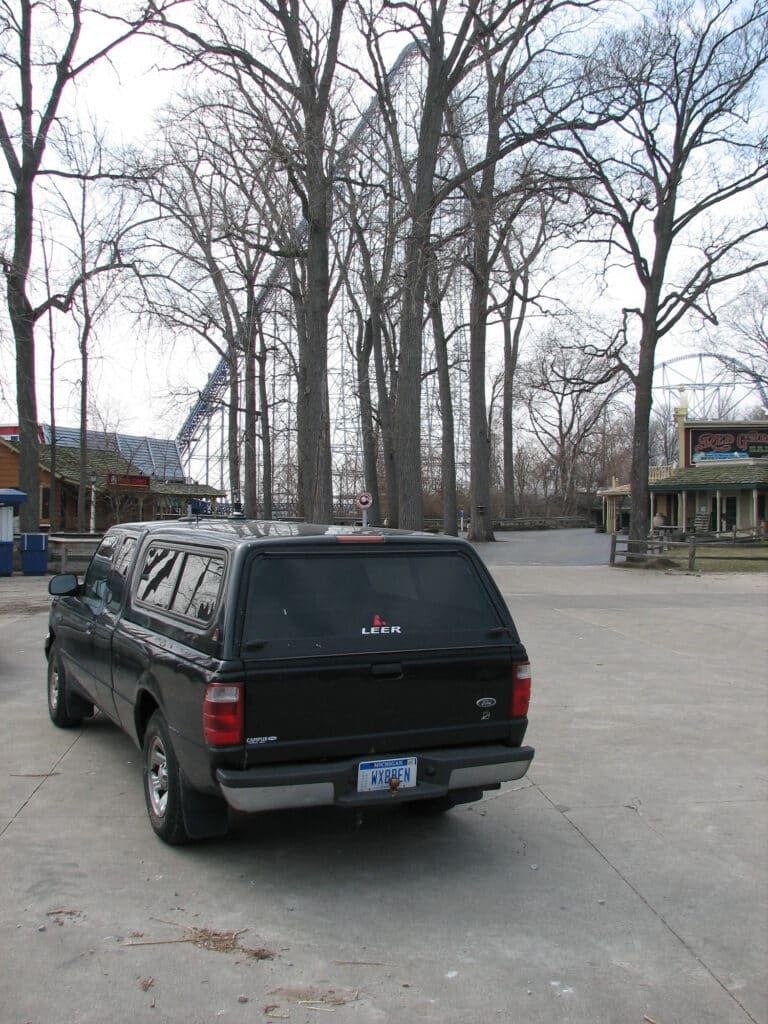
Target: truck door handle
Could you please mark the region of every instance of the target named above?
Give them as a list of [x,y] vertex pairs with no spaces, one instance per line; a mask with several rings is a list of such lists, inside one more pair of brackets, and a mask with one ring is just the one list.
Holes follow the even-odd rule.
[[371,669],[371,674],[376,677],[380,678],[395,679],[401,679],[403,675],[402,665],[398,663],[392,663],[388,664],[383,664],[373,665]]

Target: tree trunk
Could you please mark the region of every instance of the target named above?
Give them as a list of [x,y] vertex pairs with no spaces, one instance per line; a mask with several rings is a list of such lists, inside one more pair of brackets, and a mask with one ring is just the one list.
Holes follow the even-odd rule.
[[87,520],[86,499],[89,488],[88,457],[88,441],[87,437],[88,421],[88,410],[87,406],[88,390],[88,374],[89,370],[87,342],[81,336],[81,372],[80,395],[80,430],[79,453],[80,463],[77,508],[77,528],[79,533],[86,533],[88,528]]
[[393,415],[392,406],[397,394],[397,376],[396,367],[392,366],[390,387],[388,387],[384,349],[385,333],[382,321],[380,301],[374,298],[371,310],[372,344],[376,381],[378,404],[378,417],[382,441],[384,480],[386,491],[386,522],[391,527],[397,527],[399,523],[398,481],[399,477],[397,452],[395,446]]
[[646,284],[637,373],[634,380],[635,398],[632,458],[630,477],[630,520],[628,553],[646,554],[649,529],[649,471],[650,425],[655,354],[658,337],[658,326],[660,298],[671,238],[669,227],[672,215],[672,204],[656,218],[656,246],[653,268]]
[[429,65],[420,126],[410,230],[406,241],[400,331],[398,386],[395,410],[395,446],[398,458],[399,493],[398,498],[399,525],[404,528],[421,529],[423,525],[423,498],[421,452],[421,386],[424,312],[429,241],[434,210],[434,177],[437,164],[447,89],[442,51],[443,33],[436,30],[430,42]]
[[249,309],[246,319],[246,325],[243,340],[244,363],[245,417],[243,445],[244,470],[243,474],[244,484],[244,512],[247,518],[254,518],[257,513],[256,435],[256,423],[258,414],[256,398],[255,326],[253,322],[253,311]]
[[261,407],[260,414],[262,458],[262,507],[261,514],[264,519],[271,520],[273,516],[273,481],[271,435],[271,422],[269,408],[266,368],[267,364],[267,347],[263,331],[260,324],[259,330],[260,342],[258,358],[258,381]]
[[358,351],[357,367],[365,482],[366,490],[371,494],[373,501],[368,517],[370,525],[379,525],[382,519],[378,480],[378,468],[376,434],[374,426],[369,368],[373,342],[373,328],[370,316],[362,328]]
[[429,278],[430,282],[428,302],[433,329],[439,388],[442,431],[442,480],[444,533],[451,536],[458,536],[458,508],[456,478],[455,443],[455,429],[449,367],[448,346],[440,301],[440,290],[435,265],[430,268]]
[[241,507],[240,474],[239,421],[239,378],[237,353],[230,345],[229,354],[229,394],[227,444],[230,496],[232,511],[236,511]]
[[35,532],[39,529],[40,506],[39,445],[36,394],[34,327],[34,314],[26,292],[26,284],[30,266],[33,215],[32,178],[21,167],[14,197],[15,228],[13,261],[7,272],[7,293],[9,314],[16,346],[16,383],[19,426],[19,487],[29,497],[19,508],[21,532]]
[[331,518],[333,502],[327,355],[330,280],[329,275],[329,241],[331,224],[330,201],[330,188],[323,163],[324,156],[322,122],[319,115],[307,112],[307,228],[306,287],[303,304],[304,331],[299,353],[298,435],[299,463],[303,484],[304,516],[308,522],[327,523]]
[[503,405],[503,424],[502,428],[503,442],[504,516],[508,519],[516,516],[517,508],[515,477],[514,434],[513,416],[515,380],[523,322],[522,312],[524,311],[527,292],[527,274],[524,280],[521,314],[516,320],[514,330],[510,320],[514,299],[512,295],[505,305],[505,313],[503,321],[504,356]]
[[494,540],[490,473],[491,448],[485,385],[486,363],[486,336],[488,281],[489,270],[488,263],[490,202],[482,201],[473,204],[475,219],[473,257],[473,281],[470,308],[470,427],[471,499],[469,539],[473,541],[486,542]]
[[637,376],[635,383],[634,426],[630,480],[631,490],[631,514],[629,532],[629,553],[644,554],[647,550],[647,542],[649,527],[649,439],[652,402],[652,383],[654,364],[654,332],[644,321]]
[[401,314],[400,341],[400,356],[394,428],[395,446],[398,462],[398,523],[401,528],[420,530],[423,526],[423,496],[421,450],[421,384],[426,263],[425,250],[428,243],[430,216],[424,213],[421,221],[414,223],[406,248],[403,304]]
[[55,365],[53,335],[51,337],[50,388],[51,437],[50,448],[50,475],[49,498],[49,534],[55,533],[59,527],[58,506],[59,500],[57,478],[57,450],[56,427],[54,369]]

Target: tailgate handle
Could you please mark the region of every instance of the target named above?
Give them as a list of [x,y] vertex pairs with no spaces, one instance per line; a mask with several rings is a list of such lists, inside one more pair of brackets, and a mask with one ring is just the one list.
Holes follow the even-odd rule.
[[398,663],[391,663],[389,664],[383,664],[373,665],[371,669],[371,674],[376,677],[391,679],[401,679],[403,675],[402,665]]

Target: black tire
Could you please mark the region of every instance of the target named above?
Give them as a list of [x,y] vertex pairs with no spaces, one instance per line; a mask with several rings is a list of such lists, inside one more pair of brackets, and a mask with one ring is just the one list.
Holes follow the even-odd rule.
[[49,650],[47,673],[47,694],[48,710],[51,721],[59,728],[75,728],[82,725],[83,719],[93,714],[93,706],[89,704],[78,696],[69,692],[64,671],[56,645],[54,643]]
[[182,781],[177,759],[173,750],[167,725],[161,711],[155,711],[149,721],[143,740],[143,771],[145,800],[151,826],[160,839],[170,845],[179,845],[189,842],[190,838],[184,823],[182,803]]

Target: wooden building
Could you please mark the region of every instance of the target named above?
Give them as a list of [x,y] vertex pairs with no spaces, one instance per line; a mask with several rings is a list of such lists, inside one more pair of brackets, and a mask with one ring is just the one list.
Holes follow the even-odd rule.
[[[667,529],[676,534],[742,532],[765,535],[768,518],[768,421],[692,421],[687,419],[687,405],[683,396],[676,411],[679,463],[678,467],[652,467],[649,475],[650,515],[654,530]],[[605,529],[611,533],[628,527],[630,487],[616,483],[598,492],[603,500]]]
[[[145,443],[136,445],[134,458],[127,458],[122,452],[120,442],[128,436],[94,433],[89,438],[86,468],[88,487],[86,507],[90,527],[98,533],[115,523],[177,517],[186,513],[190,504],[205,511],[213,511],[224,495],[216,488],[189,482],[183,477],[180,460],[176,466],[171,457],[164,458],[160,467],[162,472],[151,472],[154,467],[146,458],[155,459],[157,451],[166,452],[169,442],[149,438],[128,440]],[[41,426],[40,465],[40,488],[41,526],[66,531],[78,530],[77,505],[80,478],[79,431],[57,431],[55,509],[51,510],[51,451],[50,438]],[[19,487],[18,442],[10,427],[0,428],[0,487]]]

